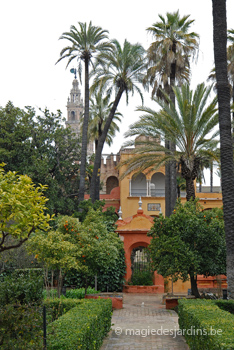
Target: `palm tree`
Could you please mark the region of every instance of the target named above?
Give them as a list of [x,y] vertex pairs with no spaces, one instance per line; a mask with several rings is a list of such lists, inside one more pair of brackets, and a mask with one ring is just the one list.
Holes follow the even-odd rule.
[[[158,112],[146,107],[139,107],[137,110],[144,113],[140,118],[140,120],[130,126],[130,130],[126,134],[126,136],[144,135],[150,137],[147,141],[143,141],[139,138],[138,144],[142,147],[136,147],[133,153],[133,157],[120,164],[127,165],[127,171],[125,171],[124,176],[133,171],[141,172],[147,168],[149,172],[165,165],[167,161],[174,160],[180,167],[181,175],[186,181],[186,196],[187,200],[194,199],[195,195],[194,181],[197,177],[200,166],[203,159],[212,158],[216,159],[215,149],[219,140],[215,139],[217,132],[208,137],[208,134],[213,131],[218,122],[218,115],[216,112],[216,97],[210,104],[206,105],[210,94],[211,87],[208,88],[203,84],[198,85],[195,91],[191,91],[187,83],[180,88],[175,86],[174,90],[176,101],[176,107],[168,95],[164,94],[164,99],[154,99],[162,109]],[[166,147],[159,143],[151,142],[150,138],[155,138],[160,137],[161,141],[168,139],[176,145],[176,152],[168,151]],[[127,145],[131,145],[134,141],[130,141]]]
[[[169,95],[174,104],[175,100],[173,89],[176,83],[180,85],[185,82],[188,82],[190,77],[190,65],[189,60],[191,56],[195,56],[198,48],[198,43],[199,35],[193,32],[189,32],[190,27],[194,20],[189,20],[189,15],[181,17],[180,18],[179,11],[172,13],[166,13],[166,18],[159,14],[160,21],[153,24],[151,27],[147,28],[147,31],[152,34],[155,40],[150,46],[147,52],[148,64],[147,74],[144,80],[146,84],[149,83],[153,86],[152,97],[156,92],[158,97],[162,97],[161,90],[162,87]],[[176,202],[176,167],[174,162],[166,163],[166,215],[169,216],[171,214]],[[175,146],[166,140],[165,146],[173,151],[175,151]]]
[[[227,71],[231,94],[232,104],[234,104],[234,29],[231,29],[227,31],[227,40],[231,43],[227,48]],[[208,79],[216,82],[216,77],[215,68],[213,68],[210,73]],[[234,122],[234,110],[232,110],[232,122]],[[233,134],[234,132],[234,126],[233,128]]]
[[71,26],[70,32],[64,32],[60,38],[61,39],[65,39],[69,41],[70,45],[65,47],[60,53],[60,57],[56,63],[57,63],[65,58],[69,59],[66,68],[74,59],[78,61],[78,70],[80,79],[81,79],[82,67],[82,62],[84,62],[85,70],[85,95],[84,118],[82,132],[82,145],[81,156],[80,173],[79,196],[79,202],[84,201],[85,183],[85,175],[87,152],[87,137],[89,117],[89,67],[93,57],[97,58],[100,53],[104,51],[106,52],[111,49],[111,45],[108,39],[108,31],[96,26],[93,26],[91,21],[89,24],[78,22],[79,27]]
[[[93,96],[90,99],[90,120],[88,129],[89,139],[90,141],[94,141],[95,145],[95,153],[97,150],[99,140],[102,135],[103,130],[106,120],[108,117],[113,103],[110,103],[110,95],[103,96],[103,91],[99,90],[98,92],[94,92]],[[112,144],[114,136],[119,130],[118,124],[116,122],[120,122],[120,117],[122,117],[122,114],[116,111],[112,120],[105,142],[110,146]],[[99,194],[100,184],[100,176],[97,177],[96,193],[95,197],[98,198]],[[99,168],[102,166],[99,164]]]
[[134,94],[135,91],[139,93],[143,103],[143,96],[140,89],[137,85],[137,82],[142,82],[145,65],[145,49],[139,44],[132,44],[125,40],[122,48],[117,40],[112,40],[113,50],[102,55],[102,65],[96,68],[96,76],[94,82],[94,89],[101,86],[105,89],[107,89],[107,93],[111,94],[114,89],[115,91],[115,98],[109,114],[104,126],[101,137],[99,138],[96,152],[90,191],[90,195],[93,201],[97,200],[95,188],[97,183],[97,177],[103,146],[120,100],[125,91],[126,96],[126,100],[128,104],[129,93]]
[[214,48],[215,68],[217,84],[218,101],[219,111],[219,119],[220,141],[221,169],[223,204],[227,253],[227,270],[228,296],[232,299],[234,299],[234,203],[233,199],[234,187],[234,176],[233,153],[233,142],[231,130],[230,101],[230,91],[227,73],[227,51],[226,47],[227,43],[226,3],[226,1],[212,0],[213,9],[213,34]]
[[[94,141],[95,145],[95,150],[97,150],[98,142],[99,139],[102,134],[103,129],[107,118],[110,112],[113,103],[110,102],[110,95],[103,96],[103,91],[98,91],[93,94],[90,98],[90,119],[88,129],[89,140]],[[115,121],[120,122],[122,115],[120,112],[116,112],[114,116],[109,130],[105,141],[109,146],[112,144],[114,136],[115,136],[116,132],[119,132],[119,126]]]

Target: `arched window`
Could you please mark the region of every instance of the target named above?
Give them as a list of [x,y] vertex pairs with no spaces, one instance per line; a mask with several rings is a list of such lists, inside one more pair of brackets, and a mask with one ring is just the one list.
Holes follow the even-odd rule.
[[110,194],[113,188],[117,187],[119,186],[119,182],[117,177],[113,176],[111,176],[107,178],[106,185],[106,194]]
[[71,111],[71,120],[74,121],[76,116],[75,111]]
[[165,195],[165,175],[162,173],[158,172],[153,174],[151,179],[150,188],[151,196],[156,197],[164,197]]
[[131,181],[131,188],[130,195],[133,196],[145,196],[147,195],[147,191],[146,176],[142,173],[141,173],[136,176],[133,176],[132,180]]

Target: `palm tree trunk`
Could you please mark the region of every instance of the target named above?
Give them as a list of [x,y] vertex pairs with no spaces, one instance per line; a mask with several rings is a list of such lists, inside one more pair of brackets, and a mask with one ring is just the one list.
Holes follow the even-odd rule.
[[100,168],[102,152],[105,141],[112,121],[119,103],[119,102],[124,91],[124,87],[120,87],[117,94],[114,102],[108,117],[101,135],[98,141],[98,146],[95,154],[95,158],[93,171],[90,188],[90,197],[92,200],[92,202],[99,199],[99,187],[97,192],[96,190],[97,183],[98,169]]
[[213,190],[213,162],[211,159],[210,164],[210,191],[212,194]]
[[221,174],[222,182],[223,204],[227,254],[227,272],[228,294],[229,298],[234,299],[234,203],[233,199],[234,187],[233,145],[231,130],[230,101],[230,90],[227,75],[227,52],[226,48],[227,42],[226,4],[226,1],[212,0],[213,10],[213,28],[214,50],[215,66],[217,85],[219,112],[220,145],[221,161]]
[[[165,165],[165,214],[168,218],[170,216],[172,212],[171,205],[171,167],[169,162],[168,161]],[[165,143],[165,148],[170,149],[170,142],[166,140]]]
[[[171,214],[175,206],[177,198],[177,178],[176,180],[177,174],[176,165],[176,161],[171,161],[170,164],[170,171],[171,185],[170,206]],[[170,84],[170,98],[174,105],[175,105],[175,96],[173,88],[175,86],[176,68],[176,59],[171,65]],[[171,142],[170,147],[172,153],[176,152],[176,147],[174,143]],[[174,42],[172,49],[172,50],[176,55],[176,45]]]
[[84,200],[85,188],[86,163],[87,157],[88,128],[89,118],[89,61],[87,58],[85,61],[85,108],[83,124],[82,135],[82,144],[81,155],[80,174],[79,193],[78,198],[79,196],[79,203]]
[[189,201],[190,199],[194,200],[195,198],[195,192],[194,181],[191,177],[187,177],[186,180],[186,200]]

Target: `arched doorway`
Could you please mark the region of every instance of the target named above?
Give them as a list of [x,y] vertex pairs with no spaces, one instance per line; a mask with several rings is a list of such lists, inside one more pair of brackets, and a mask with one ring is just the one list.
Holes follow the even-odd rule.
[[131,281],[134,285],[153,285],[153,274],[151,266],[150,253],[147,247],[143,246],[139,246],[135,248],[134,248],[131,253],[131,268],[132,272]]
[[117,187],[119,186],[119,182],[117,177],[113,176],[111,176],[107,178],[106,185],[106,194],[110,194],[113,188]]

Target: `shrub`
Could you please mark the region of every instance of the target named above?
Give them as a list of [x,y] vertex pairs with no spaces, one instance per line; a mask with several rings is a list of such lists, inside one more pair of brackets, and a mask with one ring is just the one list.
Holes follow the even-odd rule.
[[43,330],[42,323],[43,325],[42,316],[42,307],[38,305],[6,305],[0,307],[0,348],[3,350],[15,349],[18,350],[42,350],[42,335],[43,337],[42,328]]
[[[85,288],[81,288],[77,289],[71,289],[66,291],[66,298],[79,299],[83,299],[85,296]],[[89,287],[87,289],[87,294],[95,294],[100,292],[98,291],[97,291],[93,288]]]
[[192,300],[180,299],[179,302],[178,312],[179,316],[179,325],[191,350],[229,350],[234,348],[234,337],[233,333],[234,315],[222,310],[216,305],[216,301],[210,300]]
[[77,349],[84,350],[90,350],[99,349],[105,336],[109,330],[111,325],[111,319],[112,305],[111,300],[97,299],[99,300],[81,300],[79,305],[69,311],[51,324],[48,326],[48,348],[52,350],[73,350]]
[[131,278],[131,284],[136,285],[153,285],[153,280],[152,282],[153,275],[152,277],[152,272],[148,271],[137,271],[136,273],[135,271]]
[[75,307],[79,304],[86,302],[85,298],[84,300],[76,299],[56,298],[53,299],[47,299],[43,301],[43,304],[46,308],[47,319],[47,323],[53,322],[65,313]]
[[43,284],[43,278],[42,269],[27,269],[23,270],[15,270],[11,275],[4,278],[3,282],[0,282],[0,305],[4,305],[13,303],[26,304],[34,302],[39,302],[42,300]]
[[232,314],[234,314],[234,300],[216,300],[215,303],[220,309],[230,312]]

